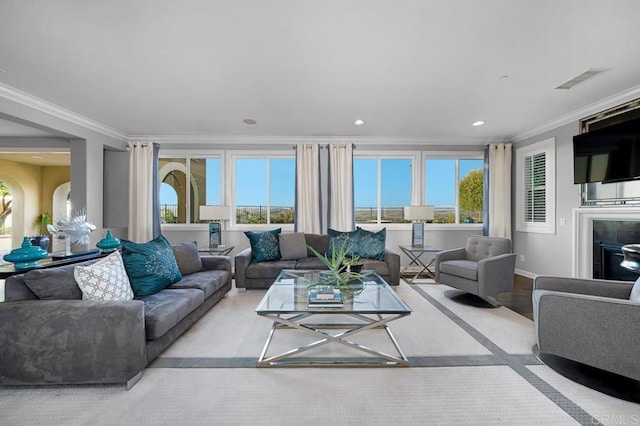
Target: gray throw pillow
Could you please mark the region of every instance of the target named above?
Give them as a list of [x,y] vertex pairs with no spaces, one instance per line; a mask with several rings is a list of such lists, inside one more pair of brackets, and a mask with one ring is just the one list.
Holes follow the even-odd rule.
[[640,277],[635,283],[632,289],[629,301],[640,302]]
[[296,260],[307,257],[307,250],[304,233],[290,233],[286,234],[279,234],[279,246],[282,260]]
[[25,285],[40,299],[49,300],[82,299],[82,292],[74,277],[74,271],[75,265],[68,265],[60,267],[41,269],[35,269],[25,273],[24,278]]
[[202,262],[199,255],[196,242],[187,242],[185,243],[175,243],[171,245],[180,272],[183,276],[191,274],[202,270],[203,268]]

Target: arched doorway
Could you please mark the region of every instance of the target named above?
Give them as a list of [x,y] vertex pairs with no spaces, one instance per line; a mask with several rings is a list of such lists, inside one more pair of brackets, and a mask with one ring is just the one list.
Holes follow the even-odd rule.
[[24,236],[28,235],[29,231],[25,228],[24,207],[24,192],[21,186],[9,176],[0,174],[0,181],[4,182],[5,185],[11,195],[11,248],[17,248],[21,246]]
[[[58,186],[53,192],[52,209],[52,219],[53,223],[61,219],[68,219],[70,215],[70,197],[71,185],[69,181]],[[52,239],[52,251],[64,251],[64,240],[54,237]]]

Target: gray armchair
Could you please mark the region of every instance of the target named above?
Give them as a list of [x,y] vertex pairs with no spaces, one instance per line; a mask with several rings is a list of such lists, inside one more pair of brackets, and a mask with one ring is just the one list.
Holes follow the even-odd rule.
[[638,358],[640,343],[640,302],[629,301],[634,282],[537,276],[534,280],[532,297],[536,343],[541,354],[550,354],[574,361],[640,381],[640,365]]
[[466,247],[443,251],[437,254],[435,258],[435,278],[436,282],[447,285],[489,300],[495,306],[494,298],[500,293],[510,291],[513,287],[516,255],[511,252],[511,240],[497,237],[472,236],[467,239]]

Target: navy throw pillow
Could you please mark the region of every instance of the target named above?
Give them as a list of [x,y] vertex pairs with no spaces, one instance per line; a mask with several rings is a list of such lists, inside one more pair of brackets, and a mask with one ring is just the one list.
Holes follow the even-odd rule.
[[131,286],[136,296],[144,296],[156,293],[173,283],[179,281],[182,277],[179,269],[171,246],[164,236],[161,235],[148,243],[137,243],[124,239],[121,240],[123,261],[126,270],[129,277]]
[[379,260],[383,261],[384,259],[386,239],[386,227],[377,232],[372,232],[359,228],[356,231],[354,247],[357,256],[363,258]]
[[273,260],[281,260],[281,255],[279,247],[279,235],[281,232],[281,228],[270,230],[271,231],[260,232],[246,231],[245,234],[249,239],[251,246],[251,262],[256,263]]

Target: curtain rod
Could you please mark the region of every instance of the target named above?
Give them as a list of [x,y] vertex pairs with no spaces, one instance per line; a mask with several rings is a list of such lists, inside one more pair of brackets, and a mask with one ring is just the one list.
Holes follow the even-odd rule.
[[[330,144],[325,144],[327,145],[319,145],[320,149],[328,149],[330,146]],[[356,145],[352,143],[351,146],[352,144],[353,149],[356,149],[357,147]],[[293,145],[292,148],[292,149],[296,149],[297,147],[297,145]],[[304,144],[307,145],[312,145],[310,144]],[[345,143],[344,145],[346,145]]]

